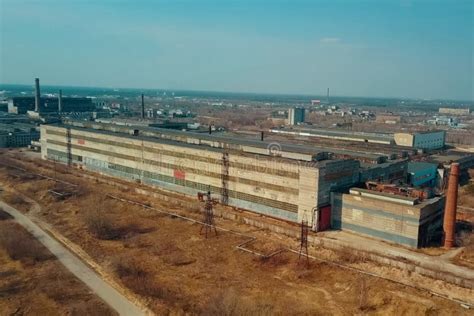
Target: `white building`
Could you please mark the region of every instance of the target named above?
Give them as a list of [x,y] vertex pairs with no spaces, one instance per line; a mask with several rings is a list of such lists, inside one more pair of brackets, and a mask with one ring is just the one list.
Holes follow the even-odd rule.
[[436,149],[443,148],[445,144],[446,131],[427,131],[425,132],[403,133],[394,133],[394,139],[396,144],[401,146],[405,146],[414,148],[425,149]]

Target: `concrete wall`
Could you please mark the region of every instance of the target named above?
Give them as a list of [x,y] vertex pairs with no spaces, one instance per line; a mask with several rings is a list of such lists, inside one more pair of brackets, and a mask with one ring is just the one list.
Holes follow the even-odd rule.
[[438,228],[443,207],[444,200],[437,198],[425,203],[417,205],[408,205],[387,200],[352,194],[333,193],[331,198],[332,212],[332,228],[346,230],[383,240],[415,248],[420,246],[429,241],[429,234],[433,233],[434,229]]
[[395,133],[394,136],[395,142],[397,145],[410,147],[424,149],[436,149],[444,147],[445,143],[445,131],[435,131],[431,132],[409,133]]
[[460,115],[469,115],[470,113],[470,109],[468,108],[464,109],[456,108],[439,108],[439,113],[443,114]]
[[445,144],[445,138],[446,132],[444,131],[436,131],[438,132],[420,133],[416,133],[415,136],[414,143],[413,147],[417,148],[428,149],[436,149],[443,148]]
[[438,165],[424,162],[408,162],[408,170],[409,176],[408,183],[411,185],[416,187],[421,186],[430,186],[434,185],[437,177],[437,166]]
[[385,164],[366,166],[361,169],[359,182],[363,183],[370,180],[379,180],[388,182],[392,182],[399,179],[405,181],[407,174],[407,160],[401,160],[403,161],[384,163]]
[[413,147],[414,141],[414,137],[412,134],[406,133],[395,133],[394,136],[394,138],[396,145],[402,146]]
[[[150,185],[157,186],[189,195],[195,195],[199,192],[204,192],[210,189],[214,196],[220,196],[222,192],[222,149],[198,146],[161,140],[147,140],[126,135],[105,133],[91,130],[71,129],[70,145],[72,162],[98,172],[132,180],[137,180]],[[318,164],[303,164],[299,161],[294,161],[277,157],[263,156],[230,151],[229,156],[228,181],[229,201],[230,205],[289,221],[297,222],[317,204],[317,192]],[[66,128],[62,127],[42,125],[41,130],[42,157],[56,160],[64,163],[68,163]]]

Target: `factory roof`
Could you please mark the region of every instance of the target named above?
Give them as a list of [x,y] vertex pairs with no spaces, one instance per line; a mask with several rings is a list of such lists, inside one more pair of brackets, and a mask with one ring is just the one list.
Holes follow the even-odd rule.
[[33,131],[37,129],[37,126],[34,124],[16,122],[8,123],[4,123],[0,121],[0,131],[7,132],[15,132],[20,131],[29,132],[33,130]]
[[[366,139],[384,141],[388,141],[393,140],[393,134],[385,133],[377,133],[357,132],[343,131],[322,129],[310,128],[298,128],[286,129],[286,128],[281,131],[286,131],[292,132],[290,131],[302,132],[306,132],[310,135],[314,136],[323,135],[334,137],[342,137],[358,139],[362,139],[362,140]],[[272,129],[272,131],[280,131],[279,129]]]
[[409,162],[408,165],[408,172],[411,173],[423,171],[427,169],[436,169],[436,164],[427,162]]
[[65,122],[74,126],[79,126],[103,130],[107,128],[120,129],[124,132],[131,130],[136,129],[158,138],[167,138],[167,136],[173,136],[179,139],[185,138],[188,139],[198,139],[210,142],[216,142],[224,144],[232,144],[262,149],[275,148],[281,152],[293,153],[311,155],[316,155],[320,153],[331,153],[350,156],[356,158],[362,158],[376,161],[382,158],[386,158],[385,155],[374,154],[361,151],[349,150],[343,150],[332,148],[309,145],[305,145],[277,142],[260,141],[242,138],[243,137],[235,137],[212,135],[188,131],[183,131],[152,127],[136,126],[120,126],[113,124],[109,124],[93,122],[72,121]]
[[445,131],[441,130],[430,130],[426,131],[419,131],[409,132],[406,134],[426,134],[437,133],[441,132],[445,133]]
[[428,159],[433,162],[436,163],[440,163],[445,164],[453,162],[462,162],[467,161],[474,160],[474,154],[465,152],[453,151],[449,151],[446,153],[441,153],[429,156]]
[[[116,132],[105,130],[100,130],[68,125],[66,124],[49,124],[49,126],[63,127],[64,128],[68,127],[74,130],[97,133],[104,135],[108,135],[122,137],[135,140],[138,139],[145,141],[153,142],[157,143],[177,146],[189,148],[194,149],[204,149],[208,151],[217,152],[221,153],[225,151],[233,152],[243,156],[253,157],[256,155],[263,155],[263,154],[245,152],[232,150],[233,149],[226,149],[219,147],[214,147],[203,145],[189,143],[167,139],[159,138],[151,136],[141,135],[133,135],[123,132]],[[320,161],[311,161],[311,164],[305,164],[306,166],[311,167],[323,167],[330,163],[341,161],[341,159],[328,159]],[[290,162],[301,161],[305,163],[309,162],[299,159],[294,159],[277,156],[268,155],[264,155],[265,156],[278,161],[286,162]]]
[[386,202],[390,202],[399,204],[403,204],[418,208],[422,208],[428,205],[438,201],[441,197],[434,197],[427,199],[421,201],[417,198],[407,196],[399,195],[371,190],[359,188],[350,188],[350,195],[359,195],[382,200]]

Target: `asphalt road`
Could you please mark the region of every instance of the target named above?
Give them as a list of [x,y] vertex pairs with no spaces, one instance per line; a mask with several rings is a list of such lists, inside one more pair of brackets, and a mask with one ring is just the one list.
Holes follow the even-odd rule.
[[0,202],[0,207],[12,216],[15,220],[35,237],[39,241],[53,254],[54,254],[63,265],[80,280],[88,286],[91,290],[111,307],[121,315],[133,316],[136,315],[147,315],[143,311],[115,289],[103,280],[100,277],[95,271],[90,268],[60,243],[53,238],[27,217],[15,209],[1,201]]

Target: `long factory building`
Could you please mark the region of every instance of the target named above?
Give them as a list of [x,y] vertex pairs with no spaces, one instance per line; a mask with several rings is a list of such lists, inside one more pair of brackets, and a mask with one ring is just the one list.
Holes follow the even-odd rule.
[[141,135],[132,129],[130,134],[72,126],[52,125],[41,125],[41,140],[42,158],[81,165],[88,169],[105,174],[142,182],[151,185],[194,196],[199,192],[205,192],[209,190],[226,204],[292,222],[298,222],[305,220],[312,225],[313,209],[329,203],[331,190],[349,187],[358,181],[360,164],[358,160],[342,160],[332,159],[317,161],[307,161],[264,154],[259,154],[224,148],[193,144]]
[[359,182],[362,173],[393,174],[402,177],[406,174],[406,162],[394,163],[380,171],[376,164],[363,169],[359,160],[353,159],[327,159],[327,155],[317,150],[299,148],[295,145],[281,145],[275,150],[271,143],[230,139],[226,142],[223,137],[193,133],[141,127],[137,128],[90,122],[81,122],[77,121],[64,125],[41,125],[41,144],[42,158],[80,165],[85,168],[105,174],[135,181],[177,192],[194,196],[199,192],[205,192],[209,190],[225,204],[296,223],[306,220],[311,226],[319,208],[326,206],[330,203],[330,191],[346,189]]
[[[367,155],[357,158],[357,153],[346,153],[350,158],[339,159],[316,148],[292,144],[280,144],[275,152],[274,144],[260,141],[145,127],[123,126],[93,122],[71,121],[65,124],[41,125],[41,158],[79,166],[92,171],[141,183],[192,196],[210,190],[223,204],[294,223],[305,221],[317,231],[333,228],[346,230],[410,247],[425,246],[439,227],[443,201],[437,198],[422,201],[387,196],[379,192],[362,192],[360,197],[354,196],[355,186],[368,180],[379,180],[392,183],[407,178],[407,160],[392,161],[375,159],[371,162]],[[407,211],[408,215],[398,213]]]

